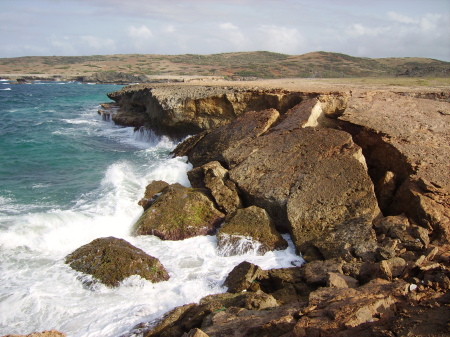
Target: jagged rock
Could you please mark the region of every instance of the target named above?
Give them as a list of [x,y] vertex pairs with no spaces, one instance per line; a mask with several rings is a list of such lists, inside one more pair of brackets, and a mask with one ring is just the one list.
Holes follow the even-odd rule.
[[145,209],[143,210],[147,210],[156,199],[157,198],[157,194],[163,190],[163,189],[169,185],[169,184],[163,181],[157,180],[159,181],[153,181],[148,185],[147,185],[144,196],[144,197],[137,203]]
[[322,285],[326,285],[329,273],[332,272],[336,273],[343,274],[342,268],[344,263],[341,259],[331,259],[330,260],[320,261],[318,260],[307,263],[301,268],[301,274],[304,280],[308,283]]
[[150,256],[140,249],[135,247],[123,239],[119,239],[111,237],[97,239],[86,245],[79,248],[67,256],[65,261],[72,269],[91,275],[96,279],[109,286],[117,286],[126,278],[132,275],[138,275],[154,283],[168,280],[169,276],[164,267],[157,258]]
[[24,335],[13,334],[9,334],[2,337],[66,337],[66,334],[63,333],[56,330],[48,330],[50,331],[36,332],[30,334]]
[[286,249],[288,245],[287,243],[276,230],[270,217],[264,209],[255,206],[251,206],[247,208],[237,210],[219,230],[217,235],[219,254],[226,256],[245,254],[248,251],[255,251],[262,256],[268,251]]
[[385,279],[390,279],[400,277],[405,269],[406,265],[406,261],[400,257],[394,257],[387,260],[384,260],[380,262],[381,269],[385,274]]
[[229,179],[228,171],[217,161],[213,161],[192,170],[188,172],[188,177],[191,183],[191,186],[195,188],[205,188],[210,191],[211,195],[221,211],[227,214],[233,213],[237,209],[242,207],[242,203],[237,190],[235,183]]
[[428,231],[424,228],[416,225],[411,225],[407,217],[403,215],[396,216],[391,216],[377,219],[374,223],[376,230],[380,233],[384,234],[390,238],[398,240],[402,246],[409,250],[417,251],[426,249],[429,243]]
[[404,213],[408,218],[412,219],[421,226],[433,232],[432,237],[444,243],[450,243],[450,209],[448,206],[450,203],[450,191],[446,193],[445,189],[435,187],[421,179],[417,180],[413,179],[407,179],[399,189],[395,195],[394,200],[390,208],[390,213],[395,214]]
[[217,226],[223,221],[224,214],[219,211],[215,208],[213,203],[201,190],[184,187],[177,183],[168,186],[161,191],[161,195],[156,200],[143,214],[133,227],[132,232],[135,235],[154,235],[159,237],[164,240],[181,240],[194,236],[212,234],[216,231]]
[[365,323],[394,316],[395,312],[395,303],[399,301],[407,292],[408,285],[403,281],[399,281],[392,283],[384,280],[376,279],[363,286],[355,289],[349,288],[321,288],[311,293],[308,306],[302,313],[293,331],[293,336],[330,336],[342,331],[353,328]]
[[195,143],[193,148],[182,151],[175,149],[174,152],[177,156],[188,156],[189,161],[196,167],[201,166],[215,160],[224,163],[223,152],[231,146],[236,146],[239,144],[245,144],[252,139],[262,134],[276,121],[279,116],[279,112],[273,108],[261,111],[250,111],[240,116],[232,122],[205,134],[202,138]]
[[244,261],[235,267],[229,274],[224,282],[224,286],[228,287],[228,292],[233,293],[238,293],[248,289],[251,285],[253,281],[257,280],[264,277],[266,273],[258,266],[252,264],[246,261]]
[[284,306],[273,308],[270,310],[249,310],[242,308],[231,307],[224,310],[211,314],[202,326],[202,330],[210,336],[223,336],[232,337],[255,336],[269,336],[274,337],[283,336],[293,331],[296,322],[295,315],[299,311],[299,306]]
[[250,310],[263,310],[269,308],[275,307],[279,305],[273,296],[262,291],[260,290],[254,292],[232,293],[227,292],[227,293],[220,294],[207,296],[201,299],[200,304],[208,303],[212,301],[216,301],[220,303],[223,308],[233,307],[237,307],[244,308]]

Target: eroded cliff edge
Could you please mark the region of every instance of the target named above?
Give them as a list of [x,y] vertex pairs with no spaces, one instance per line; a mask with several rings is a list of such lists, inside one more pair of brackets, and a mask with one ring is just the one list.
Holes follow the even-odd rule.
[[[146,336],[180,336],[184,333],[234,336],[266,335],[277,336],[349,336],[362,333],[368,336],[389,336],[390,331],[398,335],[448,332],[450,274],[449,270],[450,204],[449,164],[450,106],[448,92],[420,92],[311,90],[307,91],[209,86],[134,86],[110,95],[119,105],[113,119],[120,124],[144,127],[178,138],[194,134],[175,151],[180,155],[187,155],[195,167],[190,176],[191,182],[209,190],[209,194],[220,207],[220,203],[207,179],[218,177],[211,173],[211,164],[223,171],[222,184],[237,190],[241,202],[236,208],[261,207],[273,219],[278,230],[290,232],[298,249],[309,262],[305,265],[284,270],[259,271],[253,266],[239,266],[227,282],[229,294],[203,299],[200,303],[177,308],[162,320],[137,327]],[[239,330],[231,328],[238,325],[247,327]]]

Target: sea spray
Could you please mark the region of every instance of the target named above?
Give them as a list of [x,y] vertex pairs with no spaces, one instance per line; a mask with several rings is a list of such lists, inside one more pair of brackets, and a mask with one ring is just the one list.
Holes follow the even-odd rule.
[[[0,335],[11,333],[26,334],[35,331],[54,329],[64,332],[70,337],[105,336],[121,336],[138,323],[155,319],[176,306],[197,301],[204,296],[225,291],[221,284],[234,266],[245,260],[257,264],[264,269],[293,266],[299,259],[288,236],[289,248],[259,256],[253,253],[227,257],[219,255],[215,236],[197,237],[181,241],[163,241],[153,236],[130,236],[130,229],[143,210],[137,203],[144,193],[146,185],[154,179],[189,186],[186,172],[193,167],[183,158],[170,158],[169,153],[177,145],[165,137],[159,137],[147,131],[135,131],[131,128],[123,128],[102,120],[96,111],[99,103],[104,101],[106,92],[116,90],[118,86],[49,83],[45,85],[14,85],[11,90],[0,93],[0,107],[5,122],[0,128],[0,143],[2,151],[2,164],[0,168],[0,256],[1,264],[0,283]],[[65,256],[81,246],[97,238],[109,236],[122,238],[160,260],[169,272],[170,280],[155,284],[135,276],[128,278],[117,288],[109,288],[98,283],[87,285],[84,281],[87,276],[73,270],[64,263]]]

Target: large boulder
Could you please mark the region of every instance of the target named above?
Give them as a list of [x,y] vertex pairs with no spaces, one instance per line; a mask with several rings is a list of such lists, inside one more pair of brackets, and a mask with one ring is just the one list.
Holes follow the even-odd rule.
[[202,190],[185,187],[177,183],[165,187],[161,192],[161,194],[143,214],[135,224],[132,229],[133,235],[154,235],[159,237],[164,240],[181,240],[192,237],[202,235],[214,234],[217,228],[223,220],[224,214],[217,210],[211,200],[206,196]]
[[111,237],[97,239],[79,248],[67,256],[65,261],[72,269],[91,275],[96,279],[109,286],[117,286],[126,278],[133,275],[138,275],[154,283],[168,280],[169,276],[164,267],[157,258],[150,256],[140,249],[132,245],[124,240]]
[[217,234],[218,246],[219,252],[225,256],[238,255],[243,254],[249,251],[254,251],[262,255],[268,251],[285,249],[288,245],[287,243],[276,230],[274,225],[270,217],[265,210],[256,206],[251,206],[244,209],[240,209],[222,226]]
[[174,152],[176,155],[183,156],[187,155],[189,160],[195,167],[200,166],[212,161],[224,162],[223,152],[231,146],[235,146],[239,144],[245,144],[249,141],[265,132],[279,117],[279,112],[274,109],[269,109],[260,111],[250,111],[240,116],[235,120],[228,124],[214,130],[206,134],[199,140],[195,143],[193,148],[184,149],[182,151],[175,149]]
[[236,183],[246,202],[266,209],[273,218],[278,226],[290,231],[297,249],[306,242],[317,239],[324,235],[329,235],[337,225],[354,218],[364,218],[369,222],[379,214],[379,210],[372,182],[368,176],[361,150],[352,140],[350,134],[338,130],[322,128],[298,127],[285,120],[270,132],[253,140],[225,151],[224,156],[230,166],[230,178]]

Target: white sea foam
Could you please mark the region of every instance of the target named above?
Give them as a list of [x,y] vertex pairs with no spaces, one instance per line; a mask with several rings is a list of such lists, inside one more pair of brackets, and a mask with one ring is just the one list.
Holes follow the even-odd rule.
[[9,88],[0,89],[0,90],[5,91],[7,91],[12,90],[12,89],[8,87]]
[[[148,131],[135,133],[132,128],[121,128],[93,117],[93,110],[73,119],[86,126],[83,132],[96,134],[114,140],[115,144],[125,143],[134,149],[134,160],[120,160],[112,164],[105,170],[103,178],[95,189],[84,194],[68,209],[55,208],[50,211],[35,211],[26,204],[20,211],[9,214],[0,214],[0,258],[2,265],[0,280],[0,335],[14,333],[23,334],[51,329],[56,329],[66,333],[70,337],[86,337],[119,336],[127,332],[138,323],[155,319],[176,306],[196,302],[204,296],[225,291],[223,281],[233,267],[245,260],[256,264],[265,269],[298,265],[302,259],[296,255],[292,242],[288,236],[284,236],[289,243],[289,248],[260,256],[252,252],[236,256],[221,256],[217,249],[217,242],[215,236],[203,236],[180,241],[163,241],[153,236],[130,237],[130,228],[143,212],[137,202],[143,195],[147,184],[153,180],[163,180],[169,183],[178,182],[185,186],[189,186],[186,172],[193,167],[185,157],[169,158],[166,154],[176,145],[165,137],[158,137]],[[97,283],[89,288],[79,280],[87,277],[75,271],[64,263],[65,256],[81,246],[97,238],[108,236],[122,238],[160,260],[166,268],[170,276],[170,281],[153,284],[136,276],[125,279],[119,287],[112,289]],[[7,197],[0,197],[0,209],[19,206]],[[55,131],[67,135],[67,129]],[[35,184],[34,189],[46,188]]]

